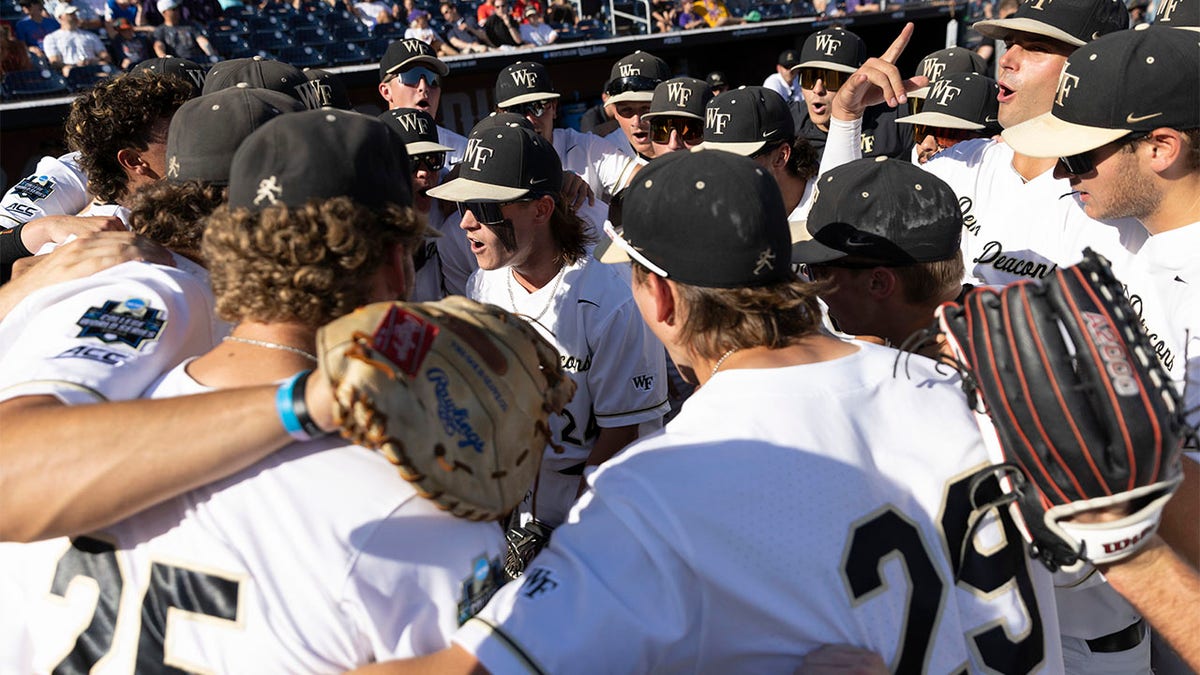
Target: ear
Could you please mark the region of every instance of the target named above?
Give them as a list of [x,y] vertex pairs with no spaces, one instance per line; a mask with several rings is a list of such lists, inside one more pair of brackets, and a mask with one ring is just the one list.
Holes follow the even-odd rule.
[[144,173],[145,167],[145,163],[137,150],[130,148],[123,148],[117,152],[117,157],[118,163],[124,171],[131,174]]
[[1186,164],[1189,147],[1188,140],[1179,131],[1168,128],[1158,128],[1149,134],[1146,143],[1150,149],[1150,168],[1156,173],[1162,175],[1173,173],[1188,173],[1188,168]]
[[[411,295],[415,281],[415,271],[413,259],[414,251],[408,250],[404,245],[397,243],[391,247],[390,251],[385,255],[384,262],[375,274],[374,283],[374,296],[372,302],[399,300],[407,300]],[[423,240],[417,245],[425,245]]]
[[900,285],[899,279],[895,273],[894,269],[885,267],[878,267],[871,270],[867,285],[867,291],[874,298],[878,300],[884,300],[894,295],[898,292]]
[[394,103],[391,99],[391,90],[390,92],[389,82],[379,82],[378,89],[380,95],[390,107]]
[[534,203],[534,209],[535,217],[539,223],[549,221],[554,211],[555,205],[554,197],[544,196],[537,199]]
[[778,172],[782,172],[789,162],[792,149],[789,143],[783,143],[779,148],[772,159],[772,169]]
[[654,304],[652,315],[657,322],[670,326],[675,326],[679,321],[676,311],[677,307],[677,300],[676,289],[673,283],[652,273],[645,276],[644,284]]

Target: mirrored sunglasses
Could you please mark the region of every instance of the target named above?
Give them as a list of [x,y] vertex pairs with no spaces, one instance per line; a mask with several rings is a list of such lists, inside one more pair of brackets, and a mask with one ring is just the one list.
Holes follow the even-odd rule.
[[980,132],[964,129],[958,129],[939,127],[921,124],[913,125],[914,141],[919,144],[928,136],[933,136],[939,147],[949,147],[959,142],[977,137]]
[[660,82],[660,80],[642,76],[629,76],[615,79],[611,81],[605,91],[610,96],[614,96],[622,93],[631,92],[638,92],[653,91]]
[[803,89],[814,89],[818,80],[822,81],[826,90],[833,91],[839,90],[851,74],[825,68],[817,68],[809,67],[799,69],[799,75],[801,79],[801,85]]
[[540,118],[546,111],[548,106],[546,101],[535,101],[508,107],[504,110],[507,112],[512,112],[523,116]]
[[687,144],[695,144],[703,141],[704,122],[699,120],[677,117],[655,117],[650,120],[650,133],[652,142],[662,144],[670,143],[671,131],[678,133],[681,140]]
[[421,79],[425,80],[429,88],[440,88],[440,76],[435,72],[427,68],[421,66],[417,66],[398,73],[396,76],[404,85],[414,87],[418,86]]
[[439,171],[444,168],[447,154],[445,151],[432,152],[416,154],[411,156],[412,167],[415,172],[423,165],[429,171],[434,172]]

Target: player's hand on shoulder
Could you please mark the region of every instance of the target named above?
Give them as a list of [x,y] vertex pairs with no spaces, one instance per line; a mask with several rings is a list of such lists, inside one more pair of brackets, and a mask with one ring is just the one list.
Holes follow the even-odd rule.
[[578,174],[570,171],[564,171],[562,188],[560,192],[565,202],[573,209],[581,208],[585,200],[590,206],[595,204],[595,196],[591,188]]
[[926,77],[904,79],[895,64],[912,37],[915,25],[910,22],[905,25],[900,34],[881,56],[869,58],[861,67],[846,80],[833,99],[832,116],[845,121],[861,118],[866,108],[883,102],[894,108],[907,101],[907,93],[929,84]]
[[795,675],[888,675],[890,672],[883,660],[879,655],[869,650],[842,644],[823,646],[806,655]]
[[86,234],[107,231],[124,231],[128,229],[120,219],[114,216],[85,216],[51,215],[33,219],[27,222],[21,232],[22,244],[30,251],[36,251],[47,243],[63,243],[73,236],[82,236]]

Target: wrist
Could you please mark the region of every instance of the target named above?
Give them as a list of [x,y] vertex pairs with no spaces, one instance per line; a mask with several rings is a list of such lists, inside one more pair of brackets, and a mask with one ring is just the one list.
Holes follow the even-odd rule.
[[292,438],[298,441],[306,441],[321,437],[327,434],[312,417],[307,401],[307,386],[312,370],[305,370],[284,381],[277,389],[275,398],[276,410],[284,428]]

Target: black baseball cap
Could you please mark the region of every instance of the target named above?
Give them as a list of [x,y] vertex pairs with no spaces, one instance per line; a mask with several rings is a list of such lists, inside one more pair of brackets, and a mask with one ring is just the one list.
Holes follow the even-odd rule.
[[611,69],[609,81],[605,91],[610,95],[605,104],[615,104],[627,101],[650,102],[652,98],[654,89],[658,83],[671,77],[671,72],[665,61],[649,53],[639,50],[617,61]]
[[[985,74],[987,69],[987,63],[979,54],[972,50],[961,47],[954,47],[936,51],[926,56],[919,65],[916,72],[916,76],[923,76],[931,83],[949,75],[959,73],[970,73]],[[908,97],[922,98],[926,97],[929,87],[927,86],[908,93]]]
[[442,145],[439,141],[437,125],[431,116],[422,110],[409,108],[399,108],[386,111],[378,117],[404,140],[407,152],[410,156],[419,154],[437,152],[451,152],[452,148]]
[[840,27],[830,27],[809,35],[806,39],[800,53],[800,62],[792,68],[823,68],[842,72],[853,73],[866,61],[866,46],[859,36]]
[[389,76],[412,66],[421,65],[428,67],[443,77],[449,73],[449,66],[438,58],[430,45],[412,37],[391,42],[380,62],[380,78],[381,82]]
[[166,177],[168,181],[181,182],[194,180],[217,185],[229,184],[231,162],[238,147],[249,135],[269,121],[282,114],[303,111],[304,107],[295,99],[278,92],[241,86],[203,95],[187,102],[180,107],[171,119],[166,150],[167,166]]
[[753,155],[768,144],[792,140],[795,132],[793,118],[785,100],[775,91],[759,86],[744,86],[717,96],[708,103],[705,113],[704,143],[692,150],[722,150],[745,156]]
[[798,65],[801,61],[800,51],[794,49],[787,49],[780,53],[777,62],[778,65],[790,69]]
[[495,95],[498,107],[504,108],[531,102],[559,98],[560,94],[556,92],[544,65],[538,62],[522,61],[508,66],[498,74],[495,85]]
[[305,97],[312,97],[306,101],[306,106],[311,109],[329,107],[347,110],[351,110],[353,105],[349,98],[348,91],[345,84],[338,74],[326,70],[313,68],[305,68],[303,73],[309,82],[309,87],[306,91],[303,87],[300,91],[306,92]]
[[243,142],[234,156],[230,173],[229,202],[231,207],[258,211],[280,204],[298,208],[312,200],[346,196],[365,207],[378,209],[388,206],[411,206],[413,202],[409,163],[403,141],[380,120],[363,114],[335,109],[320,109],[282,115],[263,125]]
[[535,131],[519,126],[502,126],[473,131],[469,136],[464,158],[458,164],[458,177],[428,191],[429,196],[452,202],[505,202],[540,194],[556,194],[561,190],[562,180],[561,160],[551,144]]
[[877,157],[857,160],[830,170],[819,176],[806,225],[812,239],[796,243],[792,249],[792,261],[798,263],[820,263],[851,256],[900,265],[949,259],[959,252],[962,228],[962,218],[956,195],[944,181],[907,161]]
[[1109,34],[1075,51],[1067,60],[1059,79],[1059,88],[1051,111],[1005,130],[1002,136],[1015,151],[1034,157],[1065,157],[1085,152],[1132,134],[1165,127],[1180,130],[1200,128],[1200,47],[1197,33],[1156,26],[1145,26],[1138,29]]
[[533,131],[537,131],[530,121],[523,115],[511,112],[493,112],[476,123],[476,124],[469,133],[479,133],[490,129],[506,127],[520,127]]
[[308,87],[308,80],[298,68],[283,62],[258,56],[249,58],[233,59],[216,63],[209,72],[204,84],[203,93],[209,94],[244,83],[251,87],[267,89],[287,94],[302,103],[306,103],[302,90]]
[[685,117],[703,120],[705,116],[705,108],[713,96],[707,82],[689,77],[678,77],[661,82],[654,90],[649,112],[642,117],[647,119],[659,116]]
[[998,132],[998,86],[996,81],[983,75],[971,73],[953,73],[936,80],[928,89],[926,101],[919,113],[895,119],[896,123],[928,125],[942,128],[976,130],[992,129]]
[[1156,16],[1153,25],[1174,28],[1181,28],[1194,31],[1200,31],[1200,0],[1159,0]]
[[1078,47],[1111,32],[1127,29],[1129,25],[1129,14],[1123,0],[1027,0],[1020,4],[1014,14],[1005,19],[987,20],[975,23],[972,28],[986,37],[994,39],[1006,39],[1014,32],[1022,32],[1051,38]]
[[130,74],[171,75],[182,77],[193,87],[193,96],[198,96],[202,93],[207,73],[202,66],[190,60],[178,57],[155,57],[139,62],[130,69]]
[[780,191],[774,178],[750,159],[726,152],[674,153],[654,160],[640,172],[623,194],[623,204],[616,221],[604,226],[608,236],[594,249],[594,256],[603,263],[636,261],[662,277],[695,286],[717,288],[757,287],[783,281],[793,277],[789,259],[791,236]]
[[706,82],[710,88],[724,87],[728,87],[729,85],[725,75],[723,71],[711,71],[706,77]]

